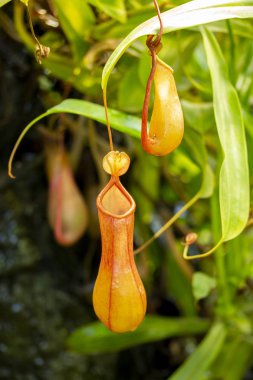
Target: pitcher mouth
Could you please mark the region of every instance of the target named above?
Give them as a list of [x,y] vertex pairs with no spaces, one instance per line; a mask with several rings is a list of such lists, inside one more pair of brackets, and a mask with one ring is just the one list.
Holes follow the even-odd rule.
[[104,189],[100,192],[97,198],[97,206],[99,210],[103,213],[107,215],[118,219],[122,219],[134,213],[136,205],[134,200],[131,196],[126,190],[120,182],[118,177],[112,177]]

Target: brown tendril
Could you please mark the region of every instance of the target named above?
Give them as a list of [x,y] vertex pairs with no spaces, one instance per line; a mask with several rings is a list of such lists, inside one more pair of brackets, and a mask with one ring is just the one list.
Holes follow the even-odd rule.
[[31,15],[29,7],[29,3],[28,1],[27,9],[28,19],[31,32],[34,40],[36,44],[35,52],[35,56],[36,60],[39,64],[41,64],[43,58],[47,58],[50,52],[50,48],[41,44],[38,39],[34,31],[33,25],[32,22]]
[[152,59],[152,66],[150,74],[148,78],[146,88],[143,106],[142,113],[142,120],[141,137],[142,141],[146,141],[147,139],[147,131],[148,113],[149,103],[151,88],[156,68],[156,54],[154,49],[150,49],[150,51]]
[[[161,45],[161,40],[163,33],[163,23],[161,17],[161,13],[158,5],[157,0],[153,0],[155,8],[156,8],[158,19],[159,19],[160,27],[159,31],[156,37],[154,35],[149,35],[147,38],[146,44],[149,49],[153,49],[158,53],[162,46]],[[153,38],[155,37],[155,39]]]
[[142,141],[147,140],[147,132],[148,112],[149,102],[152,83],[153,81],[156,68],[156,54],[160,51],[162,47],[161,40],[163,33],[163,25],[160,10],[158,4],[156,0],[154,0],[154,4],[156,9],[160,25],[160,29],[157,36],[153,35],[148,35],[146,41],[146,45],[149,49],[152,60],[152,65],[150,74],[148,78],[146,88],[143,106],[142,113],[142,128],[141,135]]
[[106,90],[103,90],[103,97],[104,107],[106,119],[106,124],[108,132],[109,142],[110,146],[110,150],[113,151],[114,149],[112,137],[112,134],[110,124],[108,111],[107,102]]

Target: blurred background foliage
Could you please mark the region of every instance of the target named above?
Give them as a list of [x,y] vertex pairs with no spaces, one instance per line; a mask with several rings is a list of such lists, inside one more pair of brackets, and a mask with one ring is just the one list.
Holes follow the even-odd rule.
[[[96,320],[92,307],[91,297],[101,255],[99,230],[95,205],[96,196],[108,179],[101,169],[101,160],[109,149],[106,128],[98,121],[103,121],[101,83],[102,70],[110,54],[132,29],[155,15],[152,1],[132,0],[35,0],[29,5],[36,34],[41,42],[52,50],[40,67],[34,57],[34,44],[28,22],[25,5],[18,1],[0,1],[0,47],[1,102],[0,107],[1,194],[0,265],[1,285],[0,378],[9,380],[62,379],[157,379],[232,380],[253,379],[253,308],[253,232],[250,223],[241,235],[220,247],[212,257],[191,262],[182,259],[182,239],[188,232],[195,231],[200,237],[189,253],[197,254],[212,246],[220,237],[219,190],[219,173],[223,154],[217,132],[214,114],[212,83],[204,43],[198,26],[164,35],[160,57],[173,68],[185,119],[186,133],[182,145],[168,157],[158,158],[147,155],[142,149],[138,138],[139,122],[150,63],[144,37],[135,41],[120,60],[110,77],[108,88],[108,106],[122,113],[112,113],[112,126],[124,133],[112,131],[117,150],[125,150],[131,157],[131,168],[122,181],[136,201],[135,246],[140,246],[199,191],[202,181],[203,169],[207,161],[214,174],[214,190],[209,182],[209,199],[200,199],[187,211],[158,239],[136,258],[148,295],[148,316],[136,332],[119,335],[110,332]],[[31,120],[67,98],[81,99],[90,103],[79,103],[78,112],[86,117],[59,112],[39,121],[39,127],[64,131],[64,140],[76,180],[88,207],[89,225],[81,240],[70,248],[60,247],[55,241],[47,220],[46,212],[48,185],[44,168],[45,162],[43,138],[39,128],[30,131],[17,153],[14,169],[18,179],[14,182],[7,178],[6,165],[12,148],[20,132]],[[253,50],[252,19],[232,19],[208,24],[208,32],[214,32],[229,71],[229,83],[235,87],[240,100],[246,132],[250,180],[252,194],[253,156],[252,108],[253,104]],[[184,3],[178,0],[164,1],[159,2],[162,12]],[[91,103],[99,105],[93,109]]]

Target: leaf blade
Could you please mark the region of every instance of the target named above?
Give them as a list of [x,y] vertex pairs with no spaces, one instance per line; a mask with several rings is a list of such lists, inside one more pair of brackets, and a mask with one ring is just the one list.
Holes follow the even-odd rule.
[[[0,0],[0,7],[4,6],[4,5],[10,1],[12,0]],[[21,0],[21,1],[22,1],[23,0]]]
[[89,3],[96,7],[100,9],[111,17],[117,20],[122,23],[126,22],[127,17],[125,5],[124,0],[88,0]]
[[89,354],[113,352],[149,342],[153,342],[174,336],[182,336],[185,334],[197,334],[205,332],[208,327],[209,321],[198,318],[168,318],[157,316],[146,316],[145,319],[137,330],[123,334],[117,334],[112,332],[99,322],[94,322],[80,328],[70,335],[67,341],[68,347],[74,351],[85,354]]
[[248,219],[249,209],[249,172],[247,156],[247,149],[241,107],[237,93],[230,81],[227,66],[221,51],[220,47],[212,33],[206,29],[202,29],[203,40],[211,75],[213,87],[214,111],[219,138],[224,154],[224,158],[220,173],[220,205],[222,228],[222,237],[225,242],[239,235],[245,227]]
[[168,380],[203,380],[205,377],[205,373],[218,355],[222,347],[226,337],[227,333],[225,326],[221,323],[215,323],[212,327],[204,339],[197,348],[194,352],[184,363]]
[[74,6],[70,1],[66,0],[52,0],[55,7],[63,30],[66,36],[70,42],[75,56],[78,61],[80,61],[87,49],[85,40],[89,37],[89,32],[91,28],[95,22],[95,18],[88,4],[82,0],[75,0]]
[[[86,101],[82,100],[72,99],[67,99],[59,104],[51,108],[31,121],[24,129],[19,136],[10,156],[8,167],[8,172],[10,177],[15,178],[12,173],[12,163],[16,152],[21,142],[26,134],[32,126],[45,117],[57,113],[70,113],[87,117],[102,123],[106,125],[106,120],[105,116],[104,107],[100,105]],[[127,133],[133,137],[140,138],[140,119],[134,116],[130,116],[118,111],[111,109],[108,110],[111,124],[112,127],[120,132]]]
[[[233,18],[246,18],[253,17],[253,6],[239,6],[221,7],[221,5],[246,4],[253,4],[252,0],[247,1],[211,0],[206,1],[202,0],[195,0],[182,5],[162,13],[162,19],[164,27],[164,32],[167,33],[177,29],[188,28],[194,26],[201,25],[215,21]],[[127,35],[110,56],[104,68],[102,76],[102,88],[106,88],[107,82],[112,71],[117,62],[133,41],[142,36],[156,33],[159,29],[159,22],[157,17],[153,17],[140,25]]]

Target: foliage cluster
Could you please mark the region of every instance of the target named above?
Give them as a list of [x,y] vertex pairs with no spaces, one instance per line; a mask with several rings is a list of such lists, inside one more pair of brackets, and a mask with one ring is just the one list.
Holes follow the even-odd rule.
[[[210,379],[241,380],[252,365],[253,348],[252,333],[253,329],[252,290],[253,268],[253,239],[250,197],[252,191],[253,155],[253,37],[252,33],[253,1],[206,0],[182,1],[160,1],[165,28],[161,58],[173,68],[185,119],[185,135],[181,146],[169,156],[161,159],[149,156],[140,148],[140,117],[147,78],[150,68],[150,59],[145,46],[145,35],[157,33],[158,26],[152,3],[140,0],[114,0],[110,1],[90,0],[53,0],[46,2],[34,1],[31,9],[33,22],[42,44],[51,48],[48,58],[43,60],[38,79],[41,100],[46,111],[31,122],[21,137],[36,123],[46,117],[49,124],[55,125],[55,114],[60,114],[60,120],[72,136],[71,161],[74,168],[80,167],[82,151],[90,149],[100,186],[106,182],[99,163],[107,150],[104,111],[102,105],[101,86],[107,89],[111,126],[120,133],[114,132],[117,149],[128,151],[133,161],[126,182],[137,204],[135,242],[138,247],[152,236],[166,221],[184,207],[180,215],[170,228],[136,259],[149,294],[169,299],[177,308],[177,316],[171,315],[170,310],[159,312],[159,307],[154,304],[144,322],[135,332],[122,335],[113,334],[98,322],[93,322],[78,329],[69,337],[67,344],[71,350],[84,354],[107,353],[124,349],[144,343],[175,337],[184,349],[193,352],[169,378],[175,380],[191,379],[198,380]],[[7,33],[12,33],[33,53],[34,43],[25,18],[25,5],[16,0],[13,4],[13,25],[2,7],[0,15],[6,17],[5,29]],[[189,262],[182,258],[182,239],[190,230],[198,233],[198,239],[188,254],[192,258],[208,250],[208,259]],[[206,333],[201,343],[195,336]],[[76,118],[67,114],[84,116],[75,123]],[[3,0],[1,6],[9,1]]]

